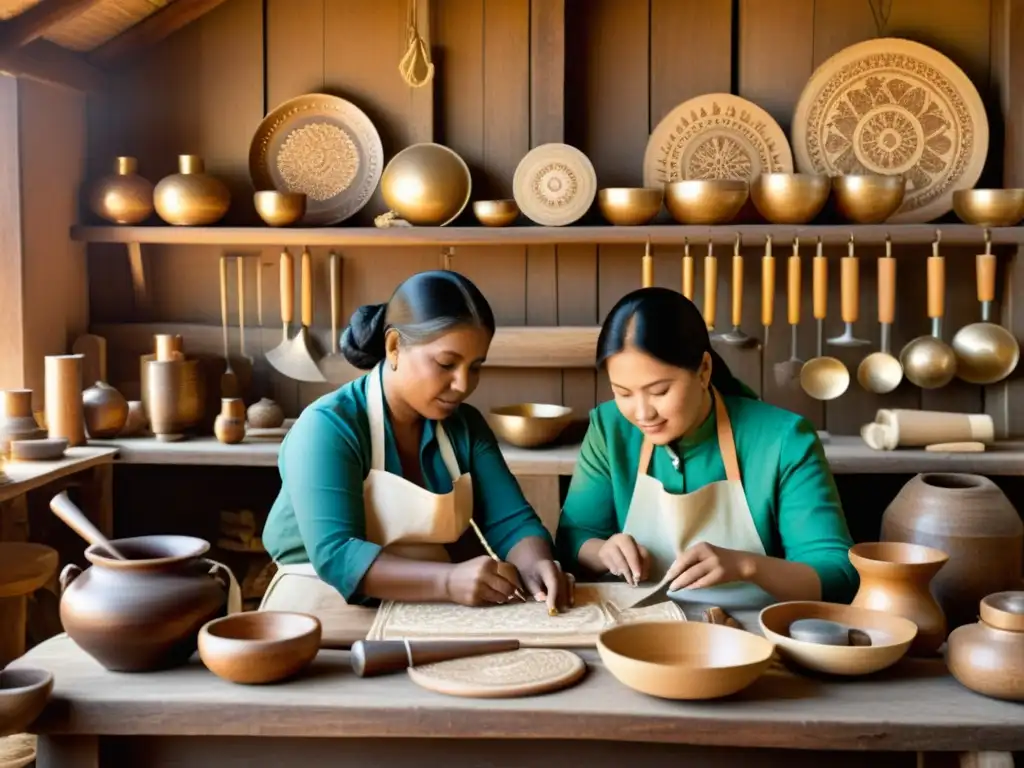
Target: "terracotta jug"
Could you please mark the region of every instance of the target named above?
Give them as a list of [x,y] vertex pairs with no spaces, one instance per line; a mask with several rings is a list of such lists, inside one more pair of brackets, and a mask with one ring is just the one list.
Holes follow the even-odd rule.
[[881,533],[882,541],[915,543],[937,549],[949,555],[949,560],[932,581],[932,591],[943,610],[950,630],[976,620],[978,603],[988,594],[1020,588],[1024,543],[1024,524],[1003,492],[990,479],[979,475],[950,473],[918,474],[904,486],[883,515]]
[[946,620],[941,608],[929,589],[930,582],[950,558],[945,553],[933,548],[911,544],[891,542],[859,543],[849,550],[849,559],[860,575],[860,587],[851,605],[898,615],[911,620],[918,626],[918,632],[908,652],[912,655],[931,655],[937,651],[946,638]]
[[107,556],[102,548],[90,545],[84,555],[93,565],[83,571],[74,564],[67,565],[60,576],[61,590],[60,615],[65,631],[83,650],[110,671],[141,672],[173,667],[185,663],[196,650],[198,633],[203,624],[225,612],[230,576],[225,567],[201,557],[209,548],[208,541],[186,536],[160,535],[121,539],[110,542],[128,559],[120,560]]
[[1000,699],[1024,701],[1024,591],[998,593],[985,597],[980,604],[980,621],[959,627],[951,633],[948,640],[946,659],[951,674],[965,687],[987,696]]

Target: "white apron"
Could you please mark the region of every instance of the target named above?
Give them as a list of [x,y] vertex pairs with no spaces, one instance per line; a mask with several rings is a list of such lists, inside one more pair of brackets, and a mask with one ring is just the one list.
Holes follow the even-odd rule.
[[[662,483],[647,473],[655,445],[645,438],[639,458],[636,482],[623,532],[630,535],[651,554],[650,576],[660,581],[677,556],[694,544],[705,542],[719,547],[765,555],[765,549],[755,526],[744,492],[731,423],[721,395],[714,390],[718,442],[727,479],[711,483],[691,493],[673,494],[666,491]],[[777,601],[757,585],[747,582],[734,582],[709,588],[680,590],[670,594],[674,600],[737,609],[763,607]]]
[[[450,559],[443,545],[457,542],[469,526],[473,511],[473,491],[471,475],[461,473],[450,440],[439,422],[436,429],[440,453],[452,480],[454,490],[445,494],[436,494],[385,470],[385,416],[380,364],[368,375],[367,412],[371,442],[371,467],[363,486],[366,539],[383,547],[386,552],[414,559],[446,562]],[[375,611],[359,606],[349,606],[335,589],[319,579],[311,563],[279,565],[260,604],[260,610],[282,610],[309,613],[320,618],[324,626],[324,644],[335,644],[332,639],[342,643],[358,638],[360,629],[364,636]]]

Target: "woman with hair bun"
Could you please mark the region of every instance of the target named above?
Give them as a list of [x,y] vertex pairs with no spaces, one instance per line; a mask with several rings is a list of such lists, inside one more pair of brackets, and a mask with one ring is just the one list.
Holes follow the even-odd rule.
[[616,575],[635,585],[642,581],[665,582],[677,598],[727,607],[755,607],[775,601],[805,600],[850,601],[858,581],[847,555],[852,542],[831,473],[814,426],[805,418],[763,402],[737,378],[712,348],[706,324],[694,304],[674,290],[647,287],[624,296],[609,313],[598,337],[597,362],[607,372],[615,399],[594,409],[561,517],[557,538],[561,560],[586,573]]
[[[283,442],[279,460],[282,487],[270,513],[263,536],[265,547],[279,567],[260,608],[314,613],[381,600],[450,601],[471,606],[505,603],[523,589],[553,610],[571,603],[570,582],[552,557],[552,540],[515,481],[483,416],[463,401],[474,391],[496,326],[492,311],[483,295],[469,279],[450,271],[430,271],[411,276],[399,286],[386,304],[359,307],[341,339],[346,360],[369,373],[318,399],[304,410]],[[483,554],[461,562],[459,551],[476,542],[470,520],[474,520],[502,563]]]

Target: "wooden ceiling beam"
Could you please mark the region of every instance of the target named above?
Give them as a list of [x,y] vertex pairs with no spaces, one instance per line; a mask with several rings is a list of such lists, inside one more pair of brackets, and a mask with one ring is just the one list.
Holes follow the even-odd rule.
[[37,41],[0,56],[0,70],[16,76],[35,80],[84,92],[99,92],[105,87],[106,75],[78,54],[44,40]]
[[103,67],[122,63],[153,46],[180,29],[222,4],[226,0],[176,0],[96,49],[87,57],[91,63]]
[[42,0],[38,4],[0,25],[0,56],[26,45],[41,37],[55,26],[62,22],[80,15],[98,4],[103,0]]

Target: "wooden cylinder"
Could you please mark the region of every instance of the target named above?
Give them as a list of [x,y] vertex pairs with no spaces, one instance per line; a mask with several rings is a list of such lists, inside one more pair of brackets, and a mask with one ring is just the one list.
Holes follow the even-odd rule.
[[82,396],[82,371],[84,355],[56,355],[46,356],[44,360],[45,378],[45,412],[49,438],[67,438],[69,447],[85,445],[86,441]]
[[155,343],[156,360],[165,361],[183,359],[183,355],[182,351],[183,347],[182,336],[173,334],[158,334],[154,335]]
[[29,418],[33,417],[32,408],[32,390],[25,389],[0,390],[0,419]]

